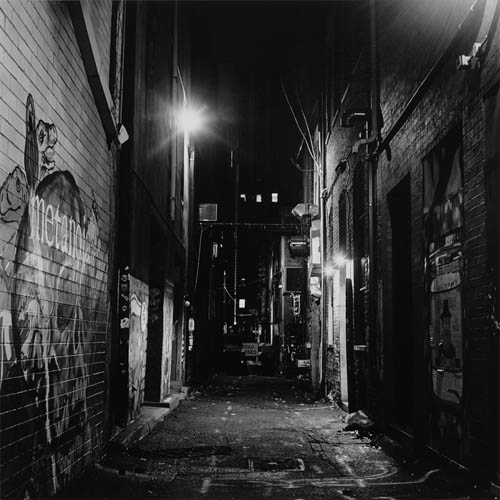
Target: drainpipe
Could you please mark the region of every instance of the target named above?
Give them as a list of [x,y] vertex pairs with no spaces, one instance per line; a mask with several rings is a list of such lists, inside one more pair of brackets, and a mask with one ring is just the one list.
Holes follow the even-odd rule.
[[380,141],[379,118],[379,93],[376,36],[376,0],[370,0],[370,56],[371,70],[370,81],[371,137],[372,139],[368,146],[369,157],[368,162],[368,195],[369,251],[369,336],[368,343],[370,366],[373,370],[376,366],[376,316],[377,292],[376,269],[376,196],[377,188],[376,181],[378,157],[374,154],[377,145]]
[[172,115],[172,132],[171,153],[171,174],[170,197],[170,218],[173,222],[175,219],[176,204],[175,204],[177,181],[176,177],[178,156],[177,146],[178,136],[178,80],[177,82],[178,74],[178,4],[175,0],[173,7],[173,39],[172,62],[172,78],[171,103],[173,112]]
[[376,176],[378,160],[377,147],[382,141],[380,132],[379,113],[379,91],[376,34],[376,0],[370,0],[370,107],[370,135],[366,138],[356,141],[352,148],[352,153],[357,153],[360,146],[366,145],[368,150],[367,162],[368,190],[369,259],[369,281],[368,285],[369,293],[369,335],[368,342],[369,364],[371,371],[376,367],[376,300],[377,296],[376,289],[376,235]]
[[321,311],[320,334],[320,386],[324,396],[328,395],[328,386],[326,377],[327,355],[327,338],[328,334],[327,327],[327,304],[326,300],[327,276],[325,272],[327,247],[326,242],[327,227],[326,222],[326,202],[329,194],[325,188],[326,184],[326,136],[325,109],[324,94],[321,98],[320,115],[320,164],[319,174],[320,194],[321,199],[320,202],[320,254],[321,276]]
[[234,216],[235,222],[233,238],[234,238],[234,264],[233,287],[233,326],[237,326],[238,296],[238,276],[239,264],[238,260],[239,254],[239,234],[238,230],[239,214],[239,161],[234,159],[234,149],[231,149],[231,166],[235,168]]

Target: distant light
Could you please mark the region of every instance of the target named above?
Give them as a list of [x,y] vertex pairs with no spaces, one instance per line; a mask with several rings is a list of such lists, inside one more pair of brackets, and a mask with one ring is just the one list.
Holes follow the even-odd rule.
[[334,261],[337,266],[343,266],[346,262],[346,258],[344,255],[340,254],[339,254],[334,257]]
[[334,272],[334,266],[330,265],[328,265],[324,267],[324,274],[327,276],[333,276]]
[[244,202],[246,202],[246,195],[245,193],[241,193],[240,195],[240,199]]
[[198,131],[202,128],[204,121],[202,114],[199,110],[197,110],[190,108],[184,108],[180,115],[179,120],[179,124],[182,129],[186,132],[191,133]]
[[256,201],[257,203],[261,203],[262,201],[262,195],[260,194],[256,194]]
[[238,304],[240,309],[244,309],[245,308],[246,300],[244,299],[239,299]]
[[273,193],[271,194],[272,198],[272,202],[274,203],[278,203],[278,193]]

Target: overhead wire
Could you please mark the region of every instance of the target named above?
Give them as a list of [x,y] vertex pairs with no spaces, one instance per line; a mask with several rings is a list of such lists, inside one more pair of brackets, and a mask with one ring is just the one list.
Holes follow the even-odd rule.
[[198,282],[200,264],[201,256],[201,250],[203,233],[205,229],[204,227],[201,227],[200,232],[198,250],[197,261],[196,274],[195,276],[194,291],[196,291]]
[[304,121],[305,127],[309,136],[310,144],[314,152],[314,142],[311,133],[307,118],[304,111],[303,107],[301,103],[300,96],[297,89],[296,88],[297,100],[298,104]]
[[313,151],[314,145],[309,143],[305,134],[301,127],[287,93],[284,85],[283,80],[280,80],[283,92],[288,105],[297,127],[305,143],[310,156],[317,168],[322,169]]

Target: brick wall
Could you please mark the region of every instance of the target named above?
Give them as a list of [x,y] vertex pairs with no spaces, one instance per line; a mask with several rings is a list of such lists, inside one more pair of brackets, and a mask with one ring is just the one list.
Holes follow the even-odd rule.
[[[473,42],[483,39],[491,24],[495,2],[485,2],[484,10],[478,11],[464,30],[461,38],[436,74],[424,95],[391,143],[392,159],[389,163],[383,154],[379,160],[377,204],[378,220],[378,274],[383,280],[382,318],[383,342],[391,343],[397,332],[392,332],[392,314],[398,298],[393,297],[391,279],[391,227],[387,197],[393,188],[409,173],[411,189],[412,311],[411,332],[414,350],[413,393],[415,412],[425,418],[426,410],[432,413],[431,421],[420,429],[426,440],[445,453],[471,465],[478,457],[479,443],[486,444],[488,431],[483,417],[489,413],[487,389],[489,384],[487,371],[489,326],[487,316],[487,291],[488,287],[484,159],[484,122],[482,101],[484,93],[498,78],[498,20],[493,28],[490,48],[480,72],[456,71],[456,56],[469,53]],[[432,332],[428,329],[432,321],[431,298],[424,279],[424,264],[428,256],[425,249],[423,192],[424,172],[422,161],[429,152],[435,151],[454,127],[458,127],[463,150],[462,206],[463,220],[461,236],[464,267],[461,276],[462,324],[460,334],[463,338],[463,393],[451,404],[452,412],[436,410],[440,403],[432,393],[429,365],[432,355]],[[382,31],[379,42],[382,113],[386,124],[382,134],[386,133],[438,57],[449,43],[467,13],[470,2],[457,2],[454,8],[430,1],[426,2],[402,2],[391,15],[393,29]],[[408,72],[403,69],[410,60],[413,65]],[[384,358],[386,374],[391,360]],[[385,357],[397,355],[386,348]],[[389,13],[381,10],[382,19]]]
[[[327,220],[326,264],[334,266],[333,275],[330,279],[330,287],[326,290],[327,312],[328,318],[327,325],[330,348],[328,354],[327,379],[334,398],[339,402],[341,395],[341,357],[340,353],[341,335],[353,335],[341,331],[341,323],[347,320],[359,330],[364,330],[364,326],[353,323],[354,318],[347,318],[348,311],[344,308],[345,280],[340,279],[340,270],[335,261],[337,255],[342,254],[348,260],[348,266],[358,266],[366,255],[367,249],[362,241],[355,256],[354,244],[353,219],[354,215],[353,186],[364,174],[364,168],[357,165],[362,161],[363,153],[353,154],[351,150],[353,145],[363,132],[366,122],[362,120],[354,120],[352,127],[340,127],[341,115],[355,109],[365,109],[368,105],[366,55],[361,55],[355,70],[348,91],[339,105],[337,118],[332,125],[327,147],[326,189],[328,194],[326,201],[326,213],[330,215]],[[339,202],[342,194],[345,198],[345,248],[340,249],[340,237]],[[362,301],[366,292],[358,291],[367,285],[362,275],[352,276],[344,276],[353,279],[353,288]],[[364,343],[364,331],[357,336],[360,344]],[[367,234],[366,226],[367,218],[363,216],[363,232]],[[341,84],[334,79],[329,85],[335,86]],[[344,168],[338,167],[344,161]],[[351,390],[360,391],[351,387]]]
[[[104,399],[105,348],[109,314],[108,305],[109,252],[114,205],[112,180],[114,164],[87,79],[66,4],[62,2],[3,0],[0,4],[0,242],[2,248],[0,266],[0,375],[1,497],[51,495],[95,458],[102,446]],[[92,2],[93,16],[103,62],[108,65],[111,2]]]
[[[352,146],[363,131],[361,121],[348,129],[334,123],[327,149],[327,190],[328,236],[326,257],[329,262],[338,250],[339,233],[338,206],[340,193],[346,192],[348,228],[347,245],[348,257],[354,257],[354,344],[362,344],[373,338],[377,344],[369,346],[371,367],[368,373],[367,357],[360,351],[354,353],[353,383],[350,388],[356,405],[371,410],[387,423],[401,423],[418,438],[438,448],[444,453],[466,464],[488,462],[488,454],[480,454],[481,446],[486,447],[491,430],[485,416],[492,413],[488,398],[495,386],[488,378],[494,372],[488,348],[491,344],[492,324],[488,317],[489,306],[488,291],[492,281],[487,268],[488,242],[486,238],[487,200],[485,189],[485,123],[483,101],[487,93],[500,80],[499,27],[495,1],[479,2],[471,13],[471,1],[442,2],[405,0],[401,2],[377,2],[378,49],[378,68],[380,83],[380,105],[384,123],[382,134],[383,138],[399,118],[405,106],[454,38],[463,20],[468,16],[467,22],[461,25],[459,36],[430,78],[426,89],[390,143],[392,160],[383,153],[378,160],[376,203],[376,292],[376,331],[367,338],[368,319],[368,292],[364,298],[364,314],[361,310],[368,275],[364,265],[368,252],[366,146],[361,147],[358,154],[352,153]],[[425,226],[430,219],[424,204],[424,157],[442,154],[443,146],[456,129],[462,168],[459,212],[464,215],[459,231],[462,268],[460,274],[461,325],[455,326],[463,341],[463,392],[459,383],[454,389],[458,395],[454,401],[448,401],[451,411],[447,411],[433,392],[431,365],[432,355],[432,301],[429,278],[424,278],[432,260],[425,234]],[[408,291],[411,315],[407,344],[411,351],[411,360],[406,364],[407,378],[397,369],[395,358],[403,356],[394,317],[403,297],[393,291],[393,237],[391,215],[397,214],[397,207],[390,208],[388,198],[405,178],[409,179],[410,259],[408,265],[411,281]],[[339,113],[368,106],[370,61],[361,56],[357,69],[339,91],[347,90],[339,106]],[[457,56],[470,53],[473,42],[486,40],[486,56],[479,71],[456,71]],[[329,355],[329,379],[338,393],[340,375],[335,355]],[[408,381],[406,408],[402,411],[403,402],[395,396],[403,378]],[[358,212],[352,189],[361,183],[361,197],[365,205]],[[333,331],[333,349],[338,351],[338,325],[334,320],[329,322]],[[340,160],[348,156],[349,166],[343,173],[336,170]],[[342,314],[339,308],[331,307],[330,315]],[[383,389],[376,382],[377,377],[383,380]],[[343,84],[334,78],[333,87]]]

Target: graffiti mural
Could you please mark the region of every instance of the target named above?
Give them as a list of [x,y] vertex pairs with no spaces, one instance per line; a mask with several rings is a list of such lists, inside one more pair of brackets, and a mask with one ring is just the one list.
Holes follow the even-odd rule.
[[463,206],[462,183],[462,153],[460,133],[456,128],[424,158],[424,210],[426,249],[426,284],[428,341],[430,349],[430,382],[433,394],[432,429],[431,442],[447,455],[457,458],[463,454],[465,445],[464,408],[462,400],[463,384],[463,357],[462,286],[464,267],[462,244]]
[[174,285],[167,281],[164,287],[163,314],[163,326],[162,369],[160,396],[161,400],[167,397],[170,391],[171,375],[172,346],[173,334],[174,301]]
[[130,276],[130,299],[129,303],[130,311],[129,334],[129,413],[128,418],[132,419],[139,415],[144,398],[146,369],[146,360],[148,313],[148,299],[149,287],[133,276]]
[[0,238],[2,249],[0,260],[0,408],[1,481],[0,496],[23,498],[54,493],[78,469],[89,463],[99,437],[92,421],[95,412],[88,401],[95,393],[94,367],[97,362],[95,346],[104,341],[106,312],[103,308],[107,268],[99,235],[99,210],[94,196],[86,203],[71,173],[57,169],[55,158],[58,131],[54,124],[36,119],[34,100],[29,94],[26,104],[26,120],[24,166],[16,166],[7,176],[0,189]]

